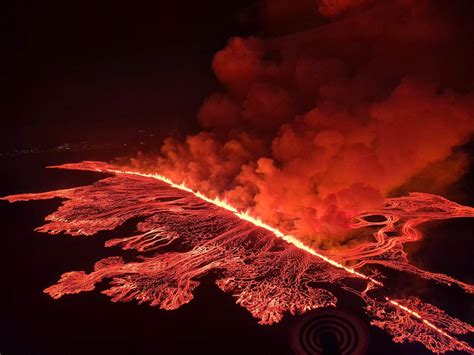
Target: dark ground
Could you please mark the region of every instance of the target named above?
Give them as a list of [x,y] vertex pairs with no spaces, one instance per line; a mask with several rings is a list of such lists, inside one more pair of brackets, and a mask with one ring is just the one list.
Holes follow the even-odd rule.
[[[196,292],[194,300],[175,311],[165,311],[136,303],[115,304],[98,292],[67,296],[55,301],[41,291],[56,282],[62,272],[73,270],[89,270],[97,259],[116,254],[117,250],[102,247],[109,233],[101,233],[97,236],[79,238],[47,235],[34,232],[34,228],[42,224],[43,218],[57,208],[59,200],[12,203],[0,202],[3,235],[0,255],[3,285],[0,294],[0,352],[5,355],[28,354],[48,355],[65,354],[291,354],[288,337],[289,328],[297,317],[286,316],[281,323],[270,326],[262,326],[243,308],[235,304],[231,296],[220,291],[212,282],[212,277],[206,278]],[[118,153],[113,150],[103,151],[40,153],[26,154],[14,157],[2,157],[0,164],[4,170],[0,196],[14,193],[43,191],[89,184],[100,177],[92,173],[43,169],[45,165],[89,159],[110,159]],[[447,272],[466,281],[472,281],[472,236],[474,221],[465,219],[441,222],[428,229],[427,239],[414,248],[414,257],[417,263],[435,271]],[[474,319],[473,301],[457,289],[451,289],[393,273],[392,291],[401,295],[414,294],[445,309],[451,314],[472,323]],[[374,327],[370,327],[369,354],[402,354],[421,354],[428,353],[420,344],[394,344],[386,333]],[[335,291],[341,308],[367,321],[356,298]]]
[[[8,92],[0,97],[3,110],[0,129],[0,196],[17,193],[45,191],[87,184],[100,178],[92,173],[43,169],[47,165],[86,160],[107,160],[122,154],[148,148],[150,142],[159,142],[163,136],[173,132],[184,134],[194,129],[195,115],[200,103],[217,85],[209,67],[213,54],[223,47],[230,35],[257,33],[251,18],[236,17],[253,1],[206,1],[196,2],[155,2],[151,5],[128,6],[115,2],[112,7],[104,2],[45,2],[30,4],[21,1],[5,2],[0,17],[4,47],[2,80]],[[208,279],[197,289],[194,301],[175,311],[165,311],[134,303],[114,304],[98,292],[69,296],[55,301],[41,291],[56,281],[62,272],[73,270],[89,270],[95,261],[117,251],[103,248],[106,232],[94,237],[82,238],[43,235],[33,231],[61,202],[55,200],[10,204],[0,200],[2,235],[0,251],[0,351],[2,355],[35,354],[41,355],[96,354],[289,354],[288,330],[295,317],[286,317],[280,324],[260,327],[246,310],[235,304],[231,296],[222,292]],[[472,274],[474,220],[456,220],[438,223],[429,229],[426,241],[413,247],[413,257],[419,265],[473,282]],[[393,290],[408,289],[407,294],[416,294],[466,321],[474,323],[474,306],[471,299],[459,291],[404,277],[393,277]],[[388,335],[371,326],[369,354],[424,354],[422,345],[401,345],[393,343]],[[463,193],[460,202],[474,206],[473,171],[460,183]],[[355,299],[342,295],[339,305],[366,320]]]

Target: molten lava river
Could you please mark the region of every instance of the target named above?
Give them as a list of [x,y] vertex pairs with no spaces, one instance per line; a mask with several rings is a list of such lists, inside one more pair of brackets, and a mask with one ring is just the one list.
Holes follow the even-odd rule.
[[[127,171],[120,167],[100,162],[84,162],[56,167],[63,169],[96,171],[110,174],[92,185],[49,192],[13,195],[3,198],[11,202],[58,198],[65,200],[58,210],[46,218],[48,223],[36,230],[51,234],[92,235],[105,230],[112,230],[129,220],[137,221],[135,234],[108,240],[105,246],[133,250],[141,254],[134,262],[126,262],[120,257],[110,257],[97,261],[92,272],[74,271],[64,273],[58,282],[44,290],[53,298],[93,290],[100,281],[108,282],[104,291],[114,302],[135,300],[168,310],[175,309],[191,301],[200,277],[215,269],[218,275],[216,283],[220,289],[233,295],[237,303],[248,310],[262,324],[271,324],[280,321],[284,313],[299,314],[312,309],[336,305],[337,298],[323,286],[329,283],[361,298],[372,324],[387,331],[395,342],[419,342],[435,353],[457,350],[473,353],[474,348],[457,337],[474,331],[474,327],[448,315],[442,310],[415,297],[400,299],[389,296],[391,291],[382,284],[383,276],[366,265],[379,265],[440,283],[458,286],[468,293],[474,293],[474,287],[443,274],[428,272],[410,264],[403,243],[419,240],[422,236],[417,226],[423,222],[458,217],[474,217],[474,208],[459,205],[439,196],[415,192],[408,196],[387,199],[385,207],[356,216],[352,228],[375,227],[374,239],[349,249],[328,252],[315,250],[244,212],[239,211],[223,201],[211,199],[182,185],[175,184],[164,176]],[[374,218],[368,218],[375,215],[385,218]]]

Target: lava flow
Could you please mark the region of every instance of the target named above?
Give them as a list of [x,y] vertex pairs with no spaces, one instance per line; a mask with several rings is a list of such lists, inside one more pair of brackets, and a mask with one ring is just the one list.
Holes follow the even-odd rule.
[[[368,212],[355,217],[354,229],[370,226],[378,226],[374,242],[365,242],[350,249],[328,252],[314,250],[294,237],[287,235],[245,212],[239,211],[222,200],[212,199],[159,175],[125,171],[117,166],[99,162],[84,162],[62,165],[57,168],[103,172],[113,175],[88,186],[48,192],[8,196],[4,198],[10,202],[57,198],[66,199],[58,210],[45,219],[49,222],[36,230],[50,234],[91,235],[104,230],[113,230],[129,220],[138,220],[136,234],[108,240],[105,245],[135,251],[142,254],[134,262],[126,262],[120,257],[109,257],[96,262],[93,272],[75,271],[64,273],[58,283],[47,288],[45,292],[54,298],[95,289],[96,284],[104,280],[109,282],[103,293],[111,297],[113,302],[135,300],[170,310],[192,301],[194,289],[199,285],[199,278],[214,270],[218,272],[216,283],[220,289],[233,295],[237,303],[244,307],[263,324],[270,324],[280,321],[284,313],[298,314],[320,307],[336,306],[337,299],[322,283],[330,283],[360,297],[365,302],[368,315],[372,318],[372,324],[386,330],[396,342],[420,342],[430,350],[437,353],[453,350],[474,351],[469,344],[453,336],[474,332],[474,327],[448,315],[443,310],[412,297],[404,300],[385,297],[370,296],[376,288],[380,294],[383,285],[377,275],[358,271],[366,265],[377,264],[449,285],[456,284],[469,293],[474,293],[474,287],[445,275],[422,270],[410,264],[402,244],[423,237],[415,226],[430,220],[458,217],[474,217],[474,209],[456,204],[439,196],[418,193],[403,197],[388,199],[384,208]],[[372,215],[384,216],[384,221],[369,222]],[[363,281],[364,285],[354,286],[353,278]]]

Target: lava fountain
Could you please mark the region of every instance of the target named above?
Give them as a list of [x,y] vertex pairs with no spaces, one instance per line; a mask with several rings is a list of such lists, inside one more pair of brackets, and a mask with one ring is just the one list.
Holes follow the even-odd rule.
[[[285,234],[246,212],[239,211],[225,201],[211,198],[159,175],[124,170],[118,166],[100,162],[84,162],[55,166],[62,169],[94,171],[111,175],[87,186],[48,192],[13,195],[2,198],[11,202],[57,198],[65,199],[58,210],[46,218],[47,223],[36,230],[45,233],[89,236],[105,230],[112,230],[129,220],[137,221],[135,234],[108,240],[104,246],[139,252],[136,261],[126,262],[119,256],[106,258],[96,262],[92,272],[74,271],[64,273],[58,282],[43,291],[54,298],[86,291],[93,291],[97,282],[108,281],[107,288],[101,292],[109,296],[113,302],[125,302],[135,300],[168,310],[175,309],[192,300],[194,290],[199,284],[199,278],[214,270],[219,274],[215,282],[220,289],[233,295],[237,303],[248,310],[262,324],[271,324],[280,321],[284,313],[299,314],[315,308],[335,306],[337,299],[323,284],[330,283],[361,298],[373,325],[386,330],[396,342],[420,342],[428,349],[437,353],[453,350],[474,352],[470,345],[455,336],[474,332],[474,327],[448,315],[442,310],[415,297],[400,299],[391,298],[381,280],[382,274],[368,273],[367,265],[380,265],[448,285],[456,285],[469,293],[474,293],[474,287],[443,274],[429,272],[411,265],[403,248],[403,243],[422,239],[422,234],[416,227],[422,222],[458,217],[474,217],[474,208],[462,206],[436,195],[417,193],[397,198],[389,198],[383,208],[354,216],[353,229],[375,225],[374,241],[364,242],[350,249],[327,252],[314,250],[293,236]],[[384,221],[370,222],[371,215],[384,216]]]

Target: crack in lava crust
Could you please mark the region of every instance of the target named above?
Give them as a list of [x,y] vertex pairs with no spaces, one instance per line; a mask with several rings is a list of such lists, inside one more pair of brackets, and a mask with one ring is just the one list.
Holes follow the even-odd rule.
[[[74,271],[63,274],[59,282],[44,291],[54,298],[95,289],[96,284],[103,280],[109,281],[109,288],[101,292],[111,297],[114,302],[135,300],[170,310],[190,302],[200,277],[215,269],[219,275],[216,283],[220,289],[233,295],[237,303],[249,310],[263,324],[270,324],[280,321],[284,313],[298,314],[316,308],[336,305],[336,297],[321,285],[328,282],[361,297],[365,302],[367,312],[372,318],[372,324],[388,331],[397,342],[420,342],[433,352],[455,350],[474,351],[470,345],[452,336],[474,332],[472,326],[446,314],[441,310],[414,297],[405,300],[379,299],[368,295],[372,289],[383,287],[381,282],[358,271],[364,265],[379,264],[449,285],[457,284],[467,292],[474,293],[474,287],[446,275],[428,272],[409,264],[402,243],[421,239],[422,235],[415,227],[424,221],[457,217],[474,217],[474,209],[456,204],[439,196],[417,193],[404,197],[388,199],[385,208],[356,216],[353,228],[377,225],[380,229],[374,234],[375,242],[367,242],[348,250],[333,252],[315,251],[292,236],[288,236],[244,212],[238,211],[224,201],[210,199],[182,185],[176,184],[162,176],[123,171],[120,167],[100,162],[84,162],[63,165],[56,168],[105,172],[114,174],[89,186],[34,194],[23,194],[5,197],[9,202],[45,199],[59,197],[65,200],[58,210],[45,219],[49,222],[36,230],[50,234],[91,235],[103,230],[112,230],[130,219],[139,219],[136,235],[112,239],[106,242],[107,247],[115,246],[143,253],[135,262],[126,262],[120,257],[111,257],[97,261],[92,272]],[[371,215],[384,215],[384,222],[369,222],[366,218]],[[359,289],[349,281],[354,278],[365,281],[366,285]],[[356,262],[352,268],[345,266],[348,261]]]

